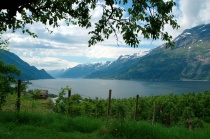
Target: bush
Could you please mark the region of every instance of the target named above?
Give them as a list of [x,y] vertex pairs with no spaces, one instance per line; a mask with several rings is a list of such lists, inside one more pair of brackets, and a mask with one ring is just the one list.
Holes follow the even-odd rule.
[[204,128],[204,121],[196,117],[192,119],[192,127],[193,129],[198,128]]
[[38,99],[40,96],[40,92],[42,91],[37,89],[33,91],[32,94],[32,98]]

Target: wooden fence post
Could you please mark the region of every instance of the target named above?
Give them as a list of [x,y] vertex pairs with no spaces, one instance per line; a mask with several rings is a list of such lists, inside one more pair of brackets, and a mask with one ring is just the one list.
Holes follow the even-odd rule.
[[154,124],[155,120],[155,113],[156,109],[155,100],[154,103],[154,109],[153,114],[152,125]]
[[139,95],[137,95],[136,98],[136,105],[135,110],[134,119],[135,121],[137,117],[138,107],[138,103]]
[[190,119],[186,120],[188,121],[189,130],[191,131],[192,129],[192,120]]
[[18,80],[18,91],[17,89],[18,93],[17,91],[18,95],[17,96],[17,100],[16,105],[18,114],[20,111],[20,104],[21,90],[21,80]]
[[170,127],[171,122],[170,113],[167,117],[169,118],[167,118],[168,120],[168,127]]
[[70,102],[71,94],[71,90],[72,89],[68,90],[68,114],[70,114]]
[[110,88],[109,92],[108,105],[108,109],[107,114],[109,118],[110,115],[110,110],[111,100],[111,96],[112,90]]

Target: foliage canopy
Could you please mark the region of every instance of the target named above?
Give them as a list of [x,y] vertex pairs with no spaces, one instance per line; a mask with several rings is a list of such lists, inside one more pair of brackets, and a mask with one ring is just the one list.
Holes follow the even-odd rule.
[[[54,27],[59,27],[59,20],[65,20],[67,26],[68,25],[72,24],[87,28],[94,26],[93,30],[88,33],[92,35],[88,42],[89,46],[93,45],[108,38],[113,32],[118,42],[118,32],[122,35],[123,39],[128,46],[137,47],[140,43],[140,36],[148,39],[150,38],[154,40],[157,39],[161,39],[165,41],[170,45],[167,46],[173,46],[172,37],[171,35],[164,31],[164,25],[169,24],[173,29],[177,29],[179,26],[172,13],[172,8],[176,3],[172,0],[131,0],[133,1],[127,0],[17,0],[19,1],[8,0],[7,2],[3,1],[0,1],[0,30],[1,34],[11,29],[11,30],[16,31],[17,29],[21,29],[23,33],[27,33],[34,37],[38,36],[27,28],[27,24],[32,24],[36,22],[41,23],[45,25],[50,25]],[[95,10],[99,4],[103,9],[101,17],[93,26],[91,23],[91,11]]]

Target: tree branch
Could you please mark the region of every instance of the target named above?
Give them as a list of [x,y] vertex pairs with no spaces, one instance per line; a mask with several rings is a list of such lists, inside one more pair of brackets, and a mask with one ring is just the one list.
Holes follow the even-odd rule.
[[36,9],[34,8],[29,4],[28,3],[25,7],[31,10],[31,12],[35,13],[37,17],[38,15],[39,17],[39,15]]

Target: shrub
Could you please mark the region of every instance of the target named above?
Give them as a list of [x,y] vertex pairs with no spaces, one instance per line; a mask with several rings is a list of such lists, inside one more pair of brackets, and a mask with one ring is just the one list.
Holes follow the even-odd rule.
[[196,117],[192,119],[192,127],[193,129],[198,128],[204,128],[204,121]]

